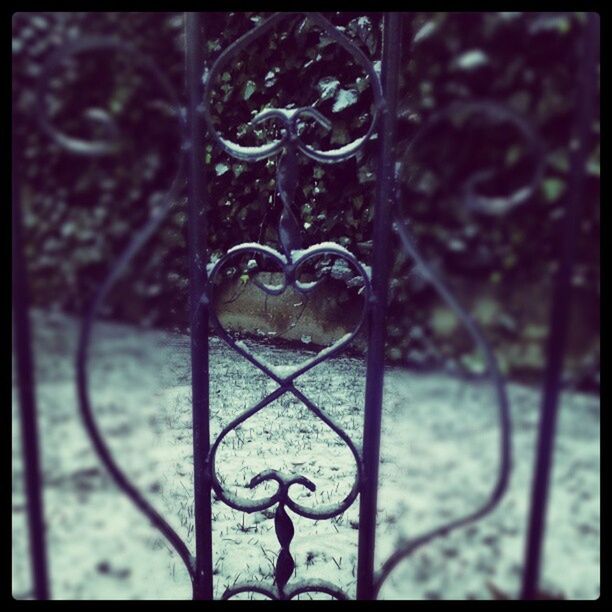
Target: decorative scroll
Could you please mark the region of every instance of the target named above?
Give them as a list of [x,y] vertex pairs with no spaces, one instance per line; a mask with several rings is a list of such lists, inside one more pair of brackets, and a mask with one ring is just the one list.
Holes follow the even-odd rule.
[[501,499],[508,485],[511,468],[511,426],[509,404],[503,378],[499,370],[496,359],[489,344],[474,319],[459,303],[452,293],[434,270],[422,257],[417,249],[406,225],[396,216],[394,227],[395,231],[399,235],[404,252],[411,258],[425,277],[432,285],[463,324],[477,347],[484,356],[487,367],[487,373],[495,388],[498,407],[500,434],[500,462],[497,477],[487,500],[484,504],[466,515],[451,521],[413,538],[401,546],[385,561],[375,577],[374,584],[375,596],[379,593],[385,580],[400,562],[428,543],[440,537],[448,535],[452,531],[478,520],[494,509]]
[[[116,461],[103,437],[95,419],[89,392],[89,347],[95,318],[109,293],[135,256],[155,233],[175,202],[184,182],[184,157],[182,151],[178,151],[179,165],[176,175],[160,206],[153,213],[149,221],[137,232],[117,260],[96,293],[84,316],[80,332],[76,357],[77,388],[80,413],[87,433],[99,458],[117,485],[163,535],[178,553],[193,582],[195,570],[195,561],[185,543],[171,526],[146,499],[142,493],[130,480]],[[170,82],[153,61],[139,52],[134,46],[109,37],[87,37],[62,47],[51,56],[45,65],[37,88],[37,117],[42,129],[62,148],[76,155],[94,157],[117,154],[121,148],[121,135],[118,127],[107,112],[101,109],[90,109],[84,114],[88,119],[103,127],[104,138],[96,140],[86,140],[65,134],[54,125],[49,115],[46,97],[50,80],[65,59],[81,53],[100,50],[121,52],[131,59],[135,64],[145,69],[160,87],[176,111],[181,136],[184,142],[187,132],[187,127],[177,94]]]
[[[336,152],[314,151],[301,141],[297,128],[299,117],[310,117],[326,128],[331,127],[327,119],[314,109],[268,109],[253,118],[253,125],[271,118],[278,119],[284,131],[281,138],[261,147],[243,147],[219,136],[210,115],[210,92],[216,75],[238,51],[266,32],[284,16],[275,15],[228,47],[207,74],[204,111],[213,138],[230,155],[250,162],[281,153],[277,168],[277,188],[283,204],[278,236],[283,253],[256,243],[242,245],[229,250],[212,268],[208,295],[203,298],[212,301],[214,297],[214,282],[230,258],[253,251],[274,262],[276,268],[284,274],[281,286],[269,286],[253,278],[253,282],[267,295],[281,295],[289,285],[304,293],[308,291],[297,279],[296,271],[305,260],[318,254],[336,254],[341,256],[359,272],[367,289],[362,317],[356,330],[305,365],[283,376],[252,354],[243,343],[237,342],[226,332],[213,309],[212,316],[219,333],[230,346],[279,385],[277,389],[231,422],[221,432],[212,446],[209,459],[213,486],[218,497],[235,509],[250,512],[262,510],[276,504],[275,525],[281,549],[276,568],[276,592],[257,584],[240,584],[227,590],[224,599],[245,592],[264,594],[272,599],[290,599],[298,590],[286,591],[288,576],[295,567],[288,548],[293,535],[293,525],[284,507],[309,518],[332,518],[349,507],[358,493],[363,459],[348,436],[293,386],[293,381],[308,369],[332,356],[352,340],[362,323],[371,299],[371,288],[363,267],[349,252],[337,246],[316,247],[294,254],[300,246],[299,227],[292,208],[296,180],[298,151],[318,161],[326,162],[341,161],[353,155],[372,133],[377,118],[372,119],[367,135]],[[274,471],[266,471],[253,478],[250,484],[252,488],[265,481],[274,480],[278,485],[277,491],[269,497],[256,500],[239,499],[223,489],[215,472],[215,455],[219,445],[228,433],[286,392],[292,393],[341,437],[353,453],[359,470],[352,491],[338,506],[321,509],[307,509],[289,498],[289,488],[296,483],[314,490],[314,484],[302,476],[287,475]],[[462,322],[478,348],[484,354],[489,374],[496,389],[500,428],[500,463],[498,476],[487,502],[469,514],[416,537],[401,547],[383,564],[374,581],[374,595],[378,594],[384,581],[400,561],[425,544],[485,515],[497,504],[506,489],[510,471],[510,423],[508,402],[502,378],[492,351],[475,321],[460,305],[451,292],[421,256],[396,210],[394,227],[406,252]],[[492,102],[473,101],[456,103],[433,115],[415,136],[408,150],[408,155],[417,148],[434,126],[457,113],[484,115],[489,121],[513,124],[526,143],[535,161],[533,175],[528,185],[512,194],[491,198],[478,193],[478,186],[495,176],[489,169],[468,177],[463,186],[463,195],[467,205],[476,210],[509,209],[524,202],[538,185],[542,170],[541,143],[528,123],[513,112]],[[384,108],[380,83],[367,58],[362,64],[372,79],[376,110]],[[339,43],[343,37],[320,16],[308,14]],[[318,590],[339,598],[341,592],[327,585]],[[345,47],[358,61],[362,59],[349,42]],[[317,590],[304,584],[299,591]]]
[[[350,344],[363,326],[373,299],[371,280],[365,266],[347,249],[329,242],[303,249],[293,198],[297,182],[298,153],[321,163],[339,163],[356,155],[375,132],[385,105],[381,83],[370,59],[319,13],[297,13],[310,19],[335,42],[344,48],[367,75],[374,95],[373,115],[365,135],[338,149],[318,150],[301,139],[299,124],[309,118],[328,130],[332,124],[315,108],[268,109],[253,117],[252,125],[275,119],[281,128],[281,137],[260,147],[245,147],[220,136],[210,112],[211,91],[217,75],[237,53],[268,32],[283,19],[295,19],[294,13],[277,13],[231,44],[206,73],[203,112],[212,139],[229,155],[250,162],[280,155],[277,165],[277,187],[283,206],[278,225],[279,250],[257,243],[241,244],[231,249],[211,267],[208,288],[201,297],[200,304],[215,302],[215,282],[232,259],[252,253],[281,273],[281,285],[266,283],[253,276],[252,282],[267,295],[279,296],[289,287],[307,296],[324,279],[302,281],[301,273],[319,258],[332,257],[346,263],[360,283],[364,304],[354,330],[304,363],[280,368],[269,365],[229,334],[212,308],[211,320],[226,343],[278,385],[276,389],[226,425],[213,442],[206,462],[210,482],[218,498],[237,511],[255,512],[276,506],[274,513],[275,530],[280,550],[275,569],[274,584],[268,587],[253,583],[236,584],[224,592],[224,600],[243,593],[257,593],[272,599],[290,600],[304,593],[322,593],[337,599],[347,599],[345,592],[327,582],[289,582],[296,565],[290,549],[295,530],[289,511],[314,520],[336,517],[350,507],[362,489],[363,457],[348,434],[325,412],[295,386],[297,378],[337,354]],[[338,503],[313,508],[297,502],[290,494],[297,486],[314,491],[317,486],[303,475],[266,470],[253,477],[249,485],[253,490],[265,482],[274,482],[277,488],[271,495],[253,500],[234,495],[224,489],[217,475],[215,461],[218,448],[228,434],[286,393],[290,393],[342,440],[355,459],[356,473],[350,492]],[[95,420],[90,399],[88,359],[92,325],[111,288],[166,217],[184,181],[182,150],[178,172],[161,206],[132,239],[99,288],[83,320],[76,359],[79,408],[87,432],[98,455],[119,487],[175,548],[194,582],[196,561],[181,538],[122,471],[106,443]],[[404,544],[384,562],[375,579],[374,590],[377,595],[386,578],[402,560],[427,543],[485,515],[497,504],[506,489],[510,471],[510,423],[507,397],[495,357],[474,320],[460,305],[432,268],[425,262],[396,210],[394,226],[404,250],[455,313],[485,357],[489,375],[496,389],[499,412],[501,461],[496,482],[487,502],[471,513],[421,535]],[[53,71],[68,57],[95,50],[121,51],[150,73],[175,108],[183,143],[191,142],[176,92],[156,65],[131,45],[106,37],[89,37],[62,47],[46,64],[38,87],[37,112],[42,129],[61,147],[77,155],[98,156],[117,154],[121,147],[121,134],[110,114],[100,109],[89,109],[85,116],[102,130],[102,138],[86,140],[63,133],[50,120],[45,97]],[[513,124],[537,160],[529,184],[515,193],[490,199],[477,189],[495,175],[488,170],[473,175],[464,182],[463,195],[468,206],[478,210],[509,209],[525,201],[537,186],[542,170],[541,143],[525,120],[496,104],[485,102],[461,103],[433,115],[412,140],[409,153],[418,147],[433,125],[455,112],[483,113],[490,119]]]
[[[375,596],[379,593],[386,579],[399,563],[430,542],[482,518],[496,507],[507,488],[511,470],[511,425],[509,405],[503,377],[500,371],[494,354],[480,327],[469,313],[461,306],[452,292],[434,269],[422,256],[411,233],[396,207],[393,227],[400,240],[404,252],[413,262],[421,274],[434,288],[462,323],[486,362],[487,376],[494,386],[498,408],[499,428],[499,453],[500,461],[497,476],[487,500],[482,505],[463,516],[436,527],[405,542],[383,563],[374,580]],[[455,102],[433,114],[418,131],[409,145],[405,159],[409,160],[411,155],[436,125],[458,114],[475,116],[500,124],[509,123],[517,130],[527,146],[532,163],[532,172],[528,183],[512,193],[493,197],[478,193],[478,186],[495,178],[495,171],[491,169],[475,172],[464,180],[461,194],[468,209],[488,214],[502,214],[527,201],[538,187],[544,167],[543,143],[533,127],[524,117],[497,103],[485,100]]]
[[[332,256],[343,261],[354,270],[363,290],[363,306],[359,320],[351,332],[304,363],[279,370],[261,360],[227,332],[212,308],[211,318],[221,336],[229,346],[279,385],[275,390],[229,423],[220,433],[212,445],[208,461],[211,481],[217,497],[234,509],[249,512],[260,511],[276,505],[275,526],[281,550],[277,562],[275,574],[275,591],[253,584],[242,584],[227,590],[224,599],[247,591],[263,594],[273,599],[290,599],[305,592],[322,592],[339,599],[347,598],[342,591],[330,585],[313,583],[287,589],[287,583],[295,567],[290,548],[294,527],[286,508],[302,516],[313,519],[329,519],[343,513],[355,500],[359,492],[363,465],[360,452],[346,432],[294,385],[297,378],[317,365],[333,357],[352,341],[363,325],[372,294],[369,277],[363,265],[348,250],[333,243],[325,243],[301,250],[300,226],[293,210],[293,200],[297,182],[298,152],[321,163],[339,163],[355,155],[364,145],[375,130],[379,113],[384,107],[381,84],[372,63],[361,50],[318,13],[304,14],[347,51],[364,70],[370,80],[374,95],[374,111],[366,134],[341,148],[333,150],[318,150],[303,142],[298,127],[301,120],[309,117],[328,130],[332,124],[316,109],[309,107],[293,109],[266,109],[252,119],[251,126],[274,118],[283,130],[280,138],[260,147],[246,147],[223,138],[216,129],[210,110],[211,93],[216,77],[234,56],[252,42],[265,34],[288,14],[277,13],[230,45],[219,57],[206,74],[204,115],[213,139],[229,155],[245,161],[256,161],[280,154],[277,166],[277,189],[283,205],[278,227],[278,239],[282,252],[258,243],[243,244],[229,250],[211,269],[208,290],[202,298],[212,304],[215,296],[215,282],[231,259],[250,253],[264,259],[283,275],[280,286],[262,283],[254,276],[253,283],[267,295],[281,295],[289,286],[303,294],[309,293],[323,280],[300,282],[300,272],[307,264],[323,256]],[[270,496],[254,500],[241,498],[223,489],[216,472],[215,457],[220,444],[230,432],[285,393],[290,393],[294,396],[343,440],[355,459],[356,475],[352,488],[341,502],[320,507],[306,507],[290,496],[291,487],[298,485],[314,491],[316,485],[302,475],[284,474],[274,470],[265,471],[252,478],[249,487],[254,488],[263,482],[274,481],[278,489]]]
[[493,215],[505,214],[528,200],[539,186],[543,174],[545,161],[543,143],[533,127],[524,117],[509,108],[491,100],[463,100],[454,102],[433,113],[419,129],[410,142],[404,154],[404,164],[409,164],[412,160],[413,155],[431,134],[435,128],[451,120],[465,120],[469,118],[476,118],[481,126],[488,124],[499,126],[507,125],[511,126],[523,142],[526,150],[526,157],[530,159],[531,175],[528,181],[510,193],[493,196],[482,193],[479,187],[493,184],[500,171],[495,168],[484,168],[467,176],[460,185],[460,194],[467,209],[484,214]]

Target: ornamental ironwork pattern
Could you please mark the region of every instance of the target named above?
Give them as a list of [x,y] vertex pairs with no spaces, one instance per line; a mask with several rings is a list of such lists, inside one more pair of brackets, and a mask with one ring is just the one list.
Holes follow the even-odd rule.
[[[291,599],[302,593],[325,593],[337,599],[349,598],[339,587],[325,582],[287,584],[296,566],[290,550],[295,528],[287,510],[311,519],[330,519],[345,512],[361,493],[364,498],[364,472],[378,462],[378,443],[369,451],[358,449],[350,437],[337,423],[293,384],[299,376],[341,352],[354,338],[369,317],[380,325],[384,312],[373,313],[375,307],[386,300],[386,282],[376,289],[363,264],[345,248],[330,242],[303,249],[293,200],[297,179],[299,153],[321,163],[340,163],[356,155],[377,131],[383,130],[380,167],[385,175],[380,177],[379,201],[394,199],[392,146],[395,118],[374,65],[359,48],[319,13],[303,13],[337,44],[341,45],[367,74],[374,96],[373,112],[366,134],[339,149],[319,150],[303,141],[299,132],[302,121],[309,119],[330,130],[330,121],[313,107],[264,109],[250,121],[253,126],[274,119],[280,126],[282,137],[260,147],[246,147],[223,138],[217,130],[210,111],[210,94],[216,77],[236,54],[288,16],[278,12],[231,44],[205,72],[203,102],[196,111],[204,117],[211,139],[228,154],[244,161],[255,161],[278,155],[276,183],[283,207],[278,226],[279,251],[263,244],[247,243],[231,248],[213,267],[192,314],[192,336],[204,308],[214,302],[215,281],[230,259],[246,254],[263,258],[280,270],[284,279],[280,285],[263,284],[255,276],[250,280],[267,295],[281,295],[289,286],[306,295],[324,280],[301,282],[300,271],[319,257],[333,257],[344,261],[361,280],[363,308],[354,330],[304,363],[279,371],[250,352],[244,343],[234,339],[222,325],[214,308],[206,311],[220,335],[228,345],[279,385],[275,390],[225,426],[210,447],[205,460],[195,455],[195,471],[223,502],[234,509],[250,513],[275,507],[274,522],[280,549],[275,569],[275,584],[265,588],[259,583],[236,584],[223,594],[224,599],[246,592],[262,594],[272,599]],[[355,458],[356,472],[351,491],[337,504],[309,508],[291,498],[291,487],[300,486],[314,491],[316,485],[302,475],[265,470],[250,480],[251,489],[267,481],[275,482],[278,490],[270,496],[254,500],[239,497],[224,489],[215,470],[215,456],[221,442],[231,431],[286,393],[290,393],[340,437]],[[63,47],[49,59],[40,82],[37,100],[41,128],[61,147],[77,155],[98,156],[115,154],[120,146],[120,131],[110,115],[99,109],[89,109],[86,117],[103,129],[104,138],[89,142],[62,133],[50,121],[44,95],[51,75],[67,57],[94,50],[113,50],[128,54],[154,77],[173,105],[183,138],[181,161],[176,178],[153,218],[138,232],[102,284],[83,321],[77,353],[77,384],[81,416],[96,452],[116,482],[138,508],[155,525],[179,554],[194,584],[194,598],[211,593],[201,583],[211,581],[211,576],[202,576],[197,555],[192,555],[184,541],[127,477],[111,453],[94,419],[89,391],[88,360],[92,325],[105,297],[130,262],[166,217],[184,179],[185,154],[195,156],[194,117],[181,111],[176,92],[155,64],[129,44],[112,38],[92,37]],[[459,317],[484,355],[498,395],[500,418],[500,465],[498,478],[488,502],[465,517],[436,528],[401,547],[385,562],[375,577],[367,564],[359,576],[358,592],[373,598],[395,566],[419,547],[457,527],[477,519],[493,508],[506,488],[510,467],[508,404],[494,357],[473,319],[465,312],[418,252],[402,220],[391,209],[394,230],[399,234],[404,249]],[[400,46],[398,16],[385,16],[385,36],[395,44],[387,43],[381,72],[394,89]],[[377,405],[366,405],[374,413],[375,437],[380,437],[382,361],[378,355],[375,371],[369,369],[368,378],[377,378],[373,393],[378,396]],[[524,122],[489,104],[469,106],[468,112],[492,113],[514,122],[530,143],[536,142]],[[365,517],[363,504],[360,516],[360,556],[363,552],[362,533],[373,530],[375,519],[371,505]],[[477,176],[466,182],[466,194],[475,202],[474,187],[482,177]],[[205,276],[202,253],[196,253],[198,275]],[[426,124],[412,142],[415,148],[430,126]],[[192,39],[187,45],[198,44],[196,29],[192,24]],[[212,550],[208,549],[203,566],[210,566]],[[374,500],[377,481],[367,483]],[[366,418],[364,430],[364,449],[369,432]],[[430,119],[430,124],[440,120],[444,111]],[[518,197],[527,197],[525,190]]]
[[[224,599],[243,593],[257,593],[272,599],[292,599],[303,593],[323,593],[342,600],[349,596],[337,586],[326,582],[289,582],[296,566],[290,549],[295,529],[289,512],[311,519],[330,519],[343,513],[360,497],[358,599],[376,598],[385,580],[400,562],[434,539],[481,518],[495,507],[507,487],[511,466],[509,409],[504,384],[492,350],[475,322],[421,254],[397,206],[394,139],[397,110],[397,85],[401,48],[400,13],[385,13],[381,76],[370,59],[320,13],[276,13],[231,44],[202,75],[202,39],[198,14],[186,14],[186,61],[188,108],[182,110],[178,94],[158,67],[132,45],[112,37],[87,37],[60,48],[46,63],[37,90],[37,114],[42,129],[62,148],[77,155],[96,157],[116,154],[121,145],[121,131],[110,114],[98,108],[87,110],[86,117],[103,135],[91,141],[64,134],[51,120],[46,97],[50,79],[68,57],[96,50],[123,52],[149,73],[173,106],[182,142],[177,173],[162,203],[125,249],[99,288],[83,319],[76,358],[77,384],[80,414],[95,451],[117,485],[173,546],[188,570],[195,599],[212,599],[211,492],[236,511],[255,512],[274,507],[273,520],[280,551],[276,562],[274,584],[241,583],[225,590]],[[386,239],[395,231],[404,251],[457,316],[486,360],[487,374],[496,391],[499,419],[499,469],[487,501],[466,515],[435,528],[404,543],[374,572],[373,558],[382,397],[384,320],[389,270]],[[92,326],[108,293],[164,219],[187,178],[190,198],[191,324],[194,399],[195,554],[129,479],[112,454],[96,422],[90,397],[88,365]],[[330,130],[331,122],[313,107],[265,109],[251,120],[252,126],[274,120],[282,136],[260,147],[246,147],[225,139],[217,130],[209,105],[215,78],[236,54],[283,22],[300,17],[309,19],[338,45],[344,48],[367,75],[374,97],[373,112],[365,135],[338,149],[319,150],[301,139],[301,126],[309,119]],[[280,368],[266,363],[226,330],[214,309],[215,283],[229,262],[246,254],[253,258],[252,281],[266,295],[279,296],[289,287],[306,295],[325,279],[303,279],[303,272],[323,256],[345,262],[359,280],[363,302],[360,317],[352,331],[304,363]],[[310,507],[297,502],[290,494],[298,486],[314,492],[315,484],[303,475],[267,469],[251,479],[252,490],[267,482],[275,482],[275,493],[253,500],[234,495],[225,489],[216,472],[215,457],[222,440],[233,430],[284,394],[291,394],[343,441],[355,460],[355,477],[350,491],[338,504]],[[338,164],[356,155],[376,133],[380,144],[372,273],[347,249],[327,242],[304,249],[294,202],[299,154],[321,163]],[[240,244],[230,249],[207,270],[206,244],[197,240],[198,221],[203,204],[200,161],[205,126],[212,141],[229,155],[250,162],[278,155],[276,185],[283,207],[278,226],[278,249],[259,243]],[[300,376],[340,353],[366,324],[370,332],[366,388],[363,448],[358,448],[346,432],[294,384]],[[275,390],[228,423],[211,444],[208,429],[208,320],[213,322],[221,339],[278,385]],[[513,193],[490,197],[478,189],[496,175],[489,168],[466,178],[461,192],[466,206],[501,213],[527,200],[539,183],[543,165],[543,142],[525,119],[499,104],[484,100],[455,102],[430,117],[413,138],[406,156],[417,150],[434,125],[456,115],[475,115],[494,124],[510,124],[520,134],[533,161],[529,182]],[[256,276],[260,261],[281,273],[281,284],[262,283]]]

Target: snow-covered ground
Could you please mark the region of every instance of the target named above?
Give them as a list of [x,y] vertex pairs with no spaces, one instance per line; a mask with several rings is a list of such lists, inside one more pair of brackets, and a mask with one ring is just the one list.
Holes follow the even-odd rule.
[[[34,316],[40,425],[53,599],[182,599],[191,597],[190,582],[180,559],[116,487],[95,457],[77,412],[72,358],[77,328],[75,320],[36,312]],[[439,374],[418,374],[398,369],[386,370],[376,558],[379,565],[391,553],[400,537],[410,537],[470,510],[485,499],[497,469],[498,422],[490,388]],[[93,347],[92,392],[97,418],[120,464],[193,550],[192,452],[188,338],[176,335],[99,323]],[[491,599],[496,591],[516,598],[520,582],[539,402],[539,390],[511,384],[514,466],[510,487],[501,504],[483,520],[429,544],[397,567],[379,594],[385,599]],[[600,588],[600,534],[599,399],[591,396],[564,393],[558,428],[541,589],[571,599],[596,599]],[[341,500],[349,490],[356,472],[352,456],[338,437],[287,394],[244,423],[220,445],[216,463],[227,487],[243,496],[261,496],[263,484],[255,493],[244,486],[261,469],[272,468],[303,474],[315,482],[318,490],[301,499],[313,505]],[[213,506],[215,593],[218,598],[229,584],[250,580],[271,584],[278,547],[271,510],[244,515],[215,500]],[[329,580],[354,597],[358,514],[356,501],[345,513],[329,521],[314,521],[291,514],[297,532],[290,547],[297,566],[292,580]],[[341,424],[359,446],[361,439],[365,367],[361,359],[339,357],[318,366],[298,379],[299,388]],[[212,427],[213,436],[235,416],[275,388],[275,384],[217,339],[210,339]],[[30,591],[17,402],[13,393],[13,594],[25,598]],[[313,353],[256,347],[266,361],[275,365],[302,362]]]

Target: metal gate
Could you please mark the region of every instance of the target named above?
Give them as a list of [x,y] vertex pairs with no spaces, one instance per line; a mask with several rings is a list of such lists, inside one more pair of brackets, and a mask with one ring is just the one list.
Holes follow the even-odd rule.
[[[87,432],[98,455],[118,486],[174,547],[190,574],[194,599],[213,599],[211,494],[235,510],[250,512],[272,509],[279,548],[273,584],[239,583],[226,590],[223,599],[242,593],[259,593],[271,599],[292,599],[303,593],[323,593],[340,600],[349,596],[336,585],[325,582],[291,582],[295,564],[291,551],[294,528],[291,513],[315,520],[332,519],[359,502],[357,599],[375,599],[387,577],[399,563],[427,543],[484,516],[499,502],[506,488],[511,469],[509,409],[503,382],[495,357],[473,318],[461,308],[454,296],[421,255],[397,209],[395,142],[402,40],[401,13],[384,13],[383,51],[380,69],[348,38],[319,13],[276,13],[224,49],[202,78],[205,15],[190,13],[185,15],[187,110],[178,114],[182,136],[179,172],[156,215],[136,234],[99,289],[82,324],[76,361],[79,407]],[[407,256],[418,266],[460,320],[485,358],[488,374],[496,390],[499,415],[499,470],[486,503],[464,516],[407,541],[375,571],[374,563],[386,313],[390,263],[389,239],[395,231]],[[92,326],[105,297],[133,257],[157,230],[185,179],[188,185],[191,343],[193,411],[195,554],[121,470],[99,430],[92,412],[88,382],[88,354]],[[273,118],[281,125],[281,137],[261,147],[245,147],[224,139],[218,131],[209,106],[214,79],[238,52],[282,22],[297,17],[307,17],[336,44],[342,46],[367,75],[373,91],[374,109],[366,135],[336,150],[318,150],[301,138],[300,124],[306,118],[329,130],[330,121],[312,107],[265,110],[251,120],[254,125]],[[318,257],[327,256],[343,261],[360,280],[364,298],[360,319],[354,330],[306,362],[293,367],[275,368],[260,359],[225,329],[213,308],[215,281],[229,260],[246,254],[273,265],[284,276],[281,286],[255,282],[264,294],[279,295],[288,287],[307,295],[318,283],[301,281],[300,273]],[[277,484],[274,494],[254,500],[240,498],[225,490],[215,470],[216,452],[224,438],[238,426],[284,394],[290,394],[341,438],[354,457],[357,472],[350,493],[337,505],[306,507],[291,497],[297,486],[313,490],[315,485],[301,474],[264,470],[249,483],[252,489],[269,480]],[[298,158],[301,154],[321,163],[338,164],[357,155],[372,136],[377,135],[379,145],[371,272],[346,248],[326,242],[303,249],[293,198],[296,186]],[[206,138],[235,158],[248,162],[278,155],[276,186],[284,208],[278,226],[278,250],[257,242],[236,245],[217,261],[208,265],[204,186],[201,165]],[[575,150],[566,221],[566,235],[552,313],[548,363],[522,597],[532,598],[536,591],[559,382],[568,312],[567,300],[574,247],[573,226],[576,219],[586,148]],[[19,164],[13,163],[13,306],[24,450],[32,564],[36,599],[50,598],[47,574],[30,345],[27,286],[22,246],[19,198]],[[362,448],[358,448],[349,435],[293,383],[304,373],[341,352],[363,327],[367,325],[368,341]],[[220,337],[235,351],[277,384],[273,391],[228,424],[214,440],[209,431],[208,326],[212,323]],[[46,64],[37,95],[38,113],[42,128],[63,148],[83,156],[111,155],[115,149],[113,126],[107,117],[97,116],[108,137],[86,142],[66,135],[51,123],[44,100],[49,77],[66,57],[96,49],[118,50],[131,55],[155,79],[177,109],[180,99],[160,69],[130,44],[113,38],[89,37],[60,48]],[[481,100],[457,103],[431,117],[418,132],[410,147],[417,147],[437,121],[458,109],[512,123],[535,154],[534,170],[528,186],[512,197],[526,199],[539,182],[542,163],[542,142],[525,120],[496,103]],[[576,130],[578,139],[586,133],[595,94],[592,75],[597,59],[597,21],[592,15],[585,33]],[[469,184],[471,200],[479,199],[477,178]],[[14,160],[19,160],[18,145],[13,138]]]

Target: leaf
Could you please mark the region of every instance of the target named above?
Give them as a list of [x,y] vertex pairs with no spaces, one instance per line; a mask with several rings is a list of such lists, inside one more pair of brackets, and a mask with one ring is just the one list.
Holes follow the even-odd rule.
[[215,171],[217,175],[217,176],[221,176],[229,170],[229,166],[223,163],[217,163],[215,167]]
[[253,94],[256,90],[256,85],[253,81],[249,80],[245,83],[243,90],[242,96],[245,101],[249,99]]
[[590,159],[586,165],[586,170],[588,174],[595,176],[600,177],[600,161],[597,159]]
[[338,144],[343,145],[349,142],[349,137],[347,129],[341,125],[335,125],[333,129],[332,134],[330,141],[333,144]]
[[532,34],[536,34],[542,31],[555,31],[561,34],[567,34],[571,28],[571,25],[568,17],[564,15],[557,15],[544,13],[536,17],[529,26],[529,32]]
[[320,100],[325,100],[334,97],[339,89],[340,83],[338,79],[332,76],[328,76],[323,78],[318,82],[317,87],[320,93]]
[[544,194],[545,199],[549,202],[554,202],[558,200],[561,196],[565,190],[566,186],[565,181],[559,178],[551,177],[553,178],[548,178],[542,181],[542,190]]
[[486,364],[483,359],[482,355],[479,353],[472,353],[470,354],[462,355],[460,360],[463,365],[470,373],[479,375],[486,373]]
[[472,70],[489,63],[488,55],[479,49],[475,49],[467,51],[456,58],[453,62],[454,67],[464,70]]
[[358,77],[355,82],[358,92],[361,93],[367,89],[369,84],[369,79],[367,75],[364,77]]
[[569,160],[567,151],[563,150],[557,150],[550,153],[547,158],[547,163],[558,172],[563,173],[567,172],[569,169]]
[[436,30],[438,26],[435,22],[429,21],[424,24],[418,31],[415,35],[413,41],[415,45],[430,37]]
[[333,113],[339,112],[353,105],[357,102],[359,94],[356,89],[351,88],[347,90],[343,89],[339,89],[336,94],[335,101],[332,110]]
[[600,177],[600,149],[599,144],[591,155],[589,159],[586,164],[586,172],[591,175],[595,176]]
[[507,166],[513,166],[520,158],[522,150],[521,146],[517,145],[512,145],[507,151],[506,155],[505,162]]

